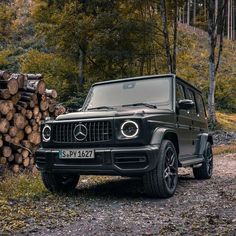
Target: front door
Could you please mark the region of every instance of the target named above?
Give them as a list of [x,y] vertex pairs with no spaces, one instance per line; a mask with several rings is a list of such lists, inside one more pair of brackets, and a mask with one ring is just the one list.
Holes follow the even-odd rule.
[[176,83],[176,94],[177,112],[176,119],[178,136],[179,144],[179,155],[180,159],[186,157],[191,156],[193,152],[192,137],[192,117],[190,113],[190,111],[184,110],[179,110],[178,108],[178,104],[179,100],[187,99],[186,98],[184,86],[180,83]]

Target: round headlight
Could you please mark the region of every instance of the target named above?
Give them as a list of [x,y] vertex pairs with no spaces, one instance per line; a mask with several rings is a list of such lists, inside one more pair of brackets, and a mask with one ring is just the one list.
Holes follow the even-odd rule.
[[42,131],[42,133],[43,141],[46,142],[50,141],[51,135],[51,127],[49,125],[45,125]]
[[137,135],[139,131],[139,127],[137,123],[133,121],[127,121],[123,123],[121,127],[121,131],[122,135],[128,138],[132,138],[136,136]]

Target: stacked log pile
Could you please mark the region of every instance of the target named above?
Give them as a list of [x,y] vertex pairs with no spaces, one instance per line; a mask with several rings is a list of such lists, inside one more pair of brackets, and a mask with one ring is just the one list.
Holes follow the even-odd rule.
[[16,173],[25,168],[31,168],[34,164],[34,154],[38,147],[41,141],[40,132],[40,126],[43,120],[47,117],[54,117],[66,112],[63,106],[58,106],[55,100],[57,96],[57,92],[52,89],[50,90],[46,88],[46,85],[41,74],[11,74],[5,71],[0,71],[0,164],[8,167]]

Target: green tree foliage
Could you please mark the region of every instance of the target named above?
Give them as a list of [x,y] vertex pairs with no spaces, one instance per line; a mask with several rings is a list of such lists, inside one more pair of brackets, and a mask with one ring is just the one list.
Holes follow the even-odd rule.
[[89,78],[93,81],[99,79],[109,79],[135,75],[155,73],[161,70],[163,66],[162,51],[162,46],[157,43],[162,40],[160,34],[160,29],[158,22],[157,6],[151,1],[130,1],[128,4],[127,1],[107,1],[103,0],[87,1],[83,3],[76,1],[63,1],[64,4],[54,1],[51,5],[48,1],[37,0],[33,10],[39,34],[46,35],[46,40],[49,47],[54,47],[58,53],[62,53],[78,64],[81,49],[85,55],[85,77]]
[[[88,89],[93,82],[111,79],[118,79],[124,77],[164,73],[168,72],[164,42],[159,0],[132,0],[128,1],[122,0],[118,1],[114,0],[8,0],[0,2],[0,69],[6,69],[31,73],[44,73],[48,87],[57,89],[60,101],[72,106],[81,105]],[[202,89],[207,97],[208,89],[208,67],[207,37],[199,35],[188,32],[188,28],[184,28],[180,25],[178,33],[177,50],[177,73]],[[217,109],[235,110],[236,105],[233,97],[235,84],[234,74],[236,66],[234,62],[235,54],[231,47],[235,47],[235,43],[229,42],[225,47],[217,80],[216,93]],[[170,36],[170,49],[173,50],[173,39],[174,1],[166,0],[167,17]],[[197,15],[196,24],[205,20],[200,11]],[[178,6],[183,6],[185,0],[178,0]]]
[[37,38],[45,38],[48,49],[64,57],[70,63],[77,65],[77,73],[79,76],[81,59],[81,50],[83,53],[83,75],[85,79],[83,85],[80,76],[74,77],[71,85],[76,89],[78,94],[82,93],[87,90],[91,83],[101,80],[113,79],[132,76],[139,75],[159,73],[165,69],[165,61],[163,58],[162,36],[159,23],[160,21],[156,1],[144,1],[138,0],[134,1],[117,1],[113,0],[107,1],[103,0],[85,1],[57,1],[35,0],[32,9],[32,14],[37,32]]
[[[208,95],[208,56],[209,56],[207,48],[208,46],[207,35],[202,31],[193,29],[186,31],[186,27],[180,27],[179,32],[182,42],[178,47],[177,68],[177,74],[183,77],[202,90],[203,90],[205,101]],[[236,42],[226,41],[225,44],[221,62],[220,63],[220,67],[217,75],[216,96],[216,108],[219,110],[229,111],[232,112],[236,112],[236,82],[235,78],[236,70],[236,56],[235,52]]]
[[50,85],[50,87],[55,88],[58,92],[59,98],[63,100],[67,100],[76,95],[76,89],[71,86],[74,82],[74,81],[77,76],[77,70],[76,65],[65,59],[59,55],[52,53],[43,53],[36,50],[31,50],[26,53],[20,58],[21,70],[24,73],[37,73],[40,71],[44,76],[46,83]]
[[13,15],[13,11],[8,2],[2,1],[0,3],[0,49],[2,49],[7,46],[7,43],[9,42],[11,35],[12,31],[11,24],[12,26]]
[[8,68],[9,65],[11,65],[10,56],[12,55],[12,51],[10,49],[6,49],[1,51],[0,52],[0,70],[2,70]]

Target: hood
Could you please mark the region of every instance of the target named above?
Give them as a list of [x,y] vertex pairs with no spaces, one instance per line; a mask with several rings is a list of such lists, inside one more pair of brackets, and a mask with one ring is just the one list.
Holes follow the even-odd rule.
[[57,120],[79,119],[94,118],[106,118],[110,117],[129,116],[143,116],[146,114],[166,113],[168,113],[171,111],[167,110],[161,110],[146,108],[140,108],[130,109],[129,107],[129,109],[106,111],[97,110],[97,111],[76,112],[66,114],[58,116],[56,119]]

